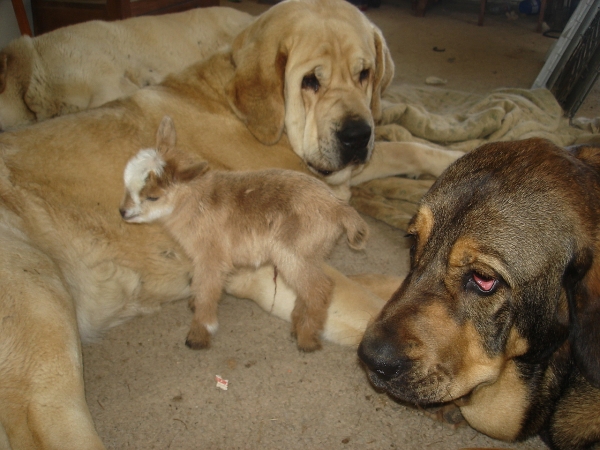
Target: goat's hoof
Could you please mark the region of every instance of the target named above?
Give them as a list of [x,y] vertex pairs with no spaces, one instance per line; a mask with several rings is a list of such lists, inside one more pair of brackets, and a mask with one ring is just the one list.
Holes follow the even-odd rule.
[[193,329],[189,332],[185,342],[186,346],[194,350],[206,349],[210,347],[210,343],[211,337],[210,333],[206,329],[203,328],[199,329]]
[[297,346],[300,351],[307,352],[313,352],[321,349],[322,347],[321,340],[317,337],[311,334],[307,336],[297,335],[295,336],[297,340]]

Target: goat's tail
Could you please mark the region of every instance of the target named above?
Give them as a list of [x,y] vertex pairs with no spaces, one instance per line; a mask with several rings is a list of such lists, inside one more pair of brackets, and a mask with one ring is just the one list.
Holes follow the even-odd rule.
[[365,248],[369,235],[369,228],[367,224],[355,209],[350,206],[345,206],[344,211],[345,213],[342,219],[342,223],[346,233],[349,247],[356,250],[361,250]]

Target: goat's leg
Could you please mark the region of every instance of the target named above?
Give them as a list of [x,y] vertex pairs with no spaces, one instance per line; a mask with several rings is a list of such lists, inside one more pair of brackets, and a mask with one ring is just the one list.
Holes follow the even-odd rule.
[[210,264],[195,264],[194,273],[191,288],[194,295],[190,302],[193,312],[193,316],[190,328],[185,343],[189,348],[196,349],[203,349],[210,347],[211,336],[215,334],[218,328],[218,319],[217,314],[218,304],[222,294],[225,281],[225,273],[210,268]]
[[292,334],[297,338],[297,345],[300,350],[308,352],[317,350],[321,348],[321,337],[327,318],[327,311],[332,298],[333,282],[323,271],[319,262],[298,261],[292,264],[278,265],[282,277],[298,295],[291,315],[292,327]]

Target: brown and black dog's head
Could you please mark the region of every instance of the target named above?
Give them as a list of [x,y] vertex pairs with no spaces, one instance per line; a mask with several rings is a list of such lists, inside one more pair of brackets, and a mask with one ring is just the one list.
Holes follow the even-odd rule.
[[539,386],[550,383],[545,372],[557,350],[570,345],[573,360],[592,386],[600,387],[600,244],[598,235],[600,220],[600,148],[582,147],[568,152],[545,140],[533,139],[519,142],[487,144],[466,155],[448,168],[424,197],[408,231],[412,240],[410,272],[401,286],[367,330],[359,348],[359,356],[368,368],[370,378],[374,385],[403,400],[418,404],[458,401],[464,416],[473,427],[494,437],[510,440],[520,438]]

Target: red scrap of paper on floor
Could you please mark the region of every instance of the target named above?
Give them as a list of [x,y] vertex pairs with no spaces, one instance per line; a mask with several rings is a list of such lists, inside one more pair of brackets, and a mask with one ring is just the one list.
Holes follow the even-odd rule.
[[216,383],[216,387],[221,389],[223,390],[227,390],[228,388],[228,380],[222,378],[218,375],[216,375],[215,378],[217,385]]

